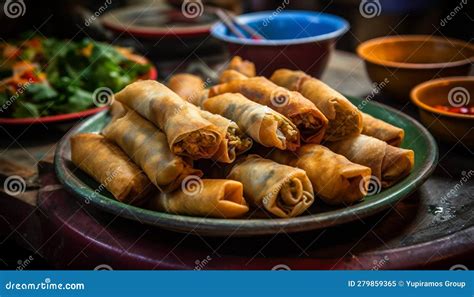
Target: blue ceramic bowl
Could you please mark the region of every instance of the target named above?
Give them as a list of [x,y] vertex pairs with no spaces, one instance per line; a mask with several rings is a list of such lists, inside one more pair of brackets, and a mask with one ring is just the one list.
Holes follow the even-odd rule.
[[214,25],[211,29],[212,36],[226,43],[232,55],[238,55],[245,59],[252,61],[256,64],[257,71],[261,75],[269,76],[276,70],[280,68],[299,69],[319,78],[326,66],[331,52],[334,50],[337,39],[350,29],[347,21],[334,15],[310,11],[283,11],[279,13],[275,11],[265,11],[238,16],[236,20],[251,27],[263,36],[266,40],[254,40],[248,36],[244,39],[239,38],[233,34],[220,22]]

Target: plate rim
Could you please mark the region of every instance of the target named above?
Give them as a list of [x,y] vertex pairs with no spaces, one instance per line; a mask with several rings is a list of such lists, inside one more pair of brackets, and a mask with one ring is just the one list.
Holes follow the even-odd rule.
[[[142,10],[145,7],[139,6],[135,7],[127,7],[115,9],[99,17],[100,20],[103,26],[115,33],[127,33],[137,37],[151,38],[173,37],[175,35],[179,37],[190,37],[205,36],[210,34],[210,31],[215,22],[188,27],[169,27],[165,26],[161,27],[152,27],[133,25],[128,26],[123,23],[121,23],[115,15],[122,15]],[[171,7],[166,8],[154,7],[148,8],[160,11],[178,10]],[[203,13],[207,11],[212,14],[215,12],[215,8],[208,6],[204,6]]]
[[[275,234],[283,231],[288,233],[308,231],[327,228],[367,217],[385,210],[407,197],[422,185],[429,177],[436,167],[439,153],[437,144],[433,137],[423,125],[413,118],[387,105],[373,101],[368,104],[372,104],[408,121],[419,129],[428,144],[426,161],[421,164],[414,177],[402,188],[380,199],[370,201],[366,204],[361,203],[318,214],[305,215],[293,218],[283,219],[279,218],[261,219],[225,219],[196,217],[172,214],[145,209],[129,205],[96,193],[94,199],[88,199],[90,203],[99,208],[112,214],[137,221],[137,214],[140,214],[139,222],[181,233],[194,233],[207,236],[251,236]],[[84,187],[84,183],[74,175],[69,174],[71,178],[67,178],[69,170],[62,158],[70,137],[83,127],[95,121],[106,114],[105,110],[79,123],[66,134],[57,145],[54,158],[54,167],[58,179],[73,196],[80,199],[87,198],[86,192],[94,192],[88,187]]]

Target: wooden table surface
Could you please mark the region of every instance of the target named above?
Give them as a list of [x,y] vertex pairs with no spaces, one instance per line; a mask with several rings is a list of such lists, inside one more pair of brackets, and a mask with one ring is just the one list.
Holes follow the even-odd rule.
[[[474,186],[471,179],[458,188],[460,180],[473,170],[473,153],[462,143],[453,145],[440,144],[440,162],[432,177],[412,196],[393,206],[391,210],[367,219],[321,231],[296,234],[281,234],[250,239],[224,238],[205,238],[192,234],[176,234],[108,215],[76,201],[58,185],[50,164],[56,143],[70,126],[53,127],[41,125],[15,128],[0,126],[0,175],[2,183],[10,176],[21,176],[25,182],[24,192],[11,196],[0,189],[0,246],[13,240],[23,247],[43,257],[53,267],[69,269],[75,268],[92,269],[101,264],[115,269],[128,268],[153,269],[171,268],[184,269],[270,269],[276,265],[285,265],[293,269],[346,269],[436,268],[448,269],[456,264],[472,266],[472,256],[474,249],[474,231],[472,213],[474,206]],[[329,66],[322,79],[343,93],[354,96],[366,96],[373,88],[364,71],[362,61],[352,54],[337,51],[330,61]],[[380,99],[383,103],[387,103],[415,117],[416,112],[411,104],[402,104]],[[442,199],[453,188],[458,190],[448,198]],[[42,159],[41,165],[41,179],[38,174],[38,163]]]

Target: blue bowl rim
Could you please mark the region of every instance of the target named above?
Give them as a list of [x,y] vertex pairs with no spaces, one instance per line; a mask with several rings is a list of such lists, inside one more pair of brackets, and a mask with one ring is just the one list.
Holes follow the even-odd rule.
[[[349,30],[350,26],[348,21],[341,17],[331,14],[314,11],[294,10],[286,10],[273,17],[276,18],[281,15],[293,15],[299,17],[306,17],[317,18],[334,23],[338,24],[340,28],[332,32],[314,36],[302,38],[292,39],[264,40],[241,39],[224,34],[223,31],[225,27],[222,22],[218,22],[211,27],[211,35],[216,38],[231,43],[250,45],[290,45],[307,43],[327,40],[334,39],[341,36]],[[266,19],[273,15],[274,11],[260,11],[236,16],[237,20],[244,23],[261,19],[262,20]]]

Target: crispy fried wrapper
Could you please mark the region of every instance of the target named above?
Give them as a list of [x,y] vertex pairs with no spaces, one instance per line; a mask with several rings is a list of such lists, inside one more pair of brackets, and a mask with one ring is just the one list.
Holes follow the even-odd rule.
[[360,111],[348,100],[341,94],[321,81],[308,75],[301,71],[296,71],[285,69],[281,69],[274,72],[270,80],[277,84],[293,91],[297,91],[316,105],[329,121],[327,130],[324,140],[334,141],[343,139],[360,134],[362,130],[362,116]]
[[221,74],[219,78],[219,82],[222,83],[227,83],[236,80],[244,80],[248,78],[248,77],[241,73],[235,70],[229,69],[228,70],[224,70]]
[[378,179],[382,187],[386,188],[391,186],[409,174],[414,164],[414,151],[400,148],[389,145],[385,142],[375,138],[361,134],[361,135],[344,140],[326,144],[334,152],[343,155],[351,161],[371,168],[373,176]]
[[225,163],[230,163],[234,162],[237,156],[242,154],[247,151],[252,147],[253,142],[251,138],[244,133],[242,131],[236,123],[220,115],[211,113],[202,109],[200,112],[202,116],[217,127],[218,127],[221,132],[223,141],[222,139],[218,150],[211,159]]
[[191,74],[184,73],[180,73],[172,76],[169,80],[167,86],[179,96],[187,101],[192,101],[192,97],[199,96],[200,92],[204,90],[206,85],[202,79],[198,76]]
[[106,138],[114,142],[145,172],[148,177],[158,188],[161,192],[169,192],[178,188],[181,182],[186,176],[191,175],[202,176],[202,172],[193,168],[192,163],[188,158],[175,155],[170,150],[165,134],[152,124],[133,111],[129,110],[125,116],[118,118],[110,123],[106,127],[102,132]]
[[288,119],[274,110],[245,98],[243,95],[234,93],[227,93],[218,96],[212,97],[201,96],[197,104],[203,109],[213,113],[218,114],[237,123],[240,128],[255,141],[267,147],[275,147],[284,150],[294,150],[299,147],[300,141],[299,131],[293,123]]
[[398,127],[392,125],[384,121],[371,116],[371,115],[362,112],[363,120],[363,127],[362,134],[374,137],[381,140],[386,142],[390,145],[398,147],[400,146],[404,138],[404,130]]
[[255,65],[254,63],[247,60],[243,60],[240,56],[234,56],[231,60],[227,67],[227,70],[234,70],[248,77],[252,77],[256,76],[256,70]]
[[120,102],[116,101],[114,101],[111,106],[109,111],[112,118],[112,120],[121,117],[125,115],[127,111],[125,107]]
[[226,93],[240,93],[249,99],[255,102],[269,107],[287,117],[293,123],[294,123],[300,132],[302,140],[307,143],[320,143],[325,133],[328,124],[328,120],[311,101],[303,97],[301,94],[276,85],[272,82],[264,77],[255,77],[242,80],[234,80],[228,83],[217,85],[209,89],[209,96],[214,96]]
[[[216,126],[220,132],[222,140],[216,153],[212,157],[213,160],[225,163],[232,163],[238,155],[239,155],[250,149],[252,145],[252,139],[243,133],[235,122],[232,121],[217,114],[213,114],[204,110],[200,110],[201,116]],[[194,104],[195,100],[199,100],[200,96],[208,96],[204,92],[204,84],[199,77],[189,74],[179,74],[171,77],[168,87],[187,101]]]
[[153,187],[150,181],[137,165],[131,161],[127,155],[118,147],[114,144],[106,139],[101,135],[89,133],[75,135],[71,137],[71,159],[74,164],[93,178],[109,191],[117,200],[129,204],[138,205],[142,204],[147,194]]
[[301,146],[295,153],[277,150],[272,150],[266,157],[279,163],[300,168],[305,171],[312,184],[315,194],[319,197],[326,203],[332,205],[349,205],[363,199],[367,192],[367,183],[370,179],[371,173],[371,169],[365,166],[353,163],[343,156],[335,153],[322,145],[310,144]]
[[182,215],[222,218],[237,218],[243,216],[249,209],[243,195],[243,187],[241,183],[233,180],[217,179],[202,179],[197,187],[190,189],[186,189],[186,185],[175,191],[170,193],[159,193],[150,199],[149,204],[149,208],[161,211]]
[[163,85],[155,81],[149,80],[143,80],[131,84],[115,95],[115,99],[137,112],[142,116],[152,122],[166,134],[170,149],[175,154],[189,157],[194,159],[207,158],[211,158],[219,148],[220,143],[222,139],[217,127],[205,119],[200,114],[199,109],[181,98],[175,93]]
[[261,158],[257,155],[249,155],[238,162],[231,170],[227,178],[241,182],[244,188],[244,195],[248,203],[261,208],[278,217],[285,218],[294,217],[301,214],[311,206],[314,201],[313,189],[310,181],[304,170],[280,164],[268,159]]

